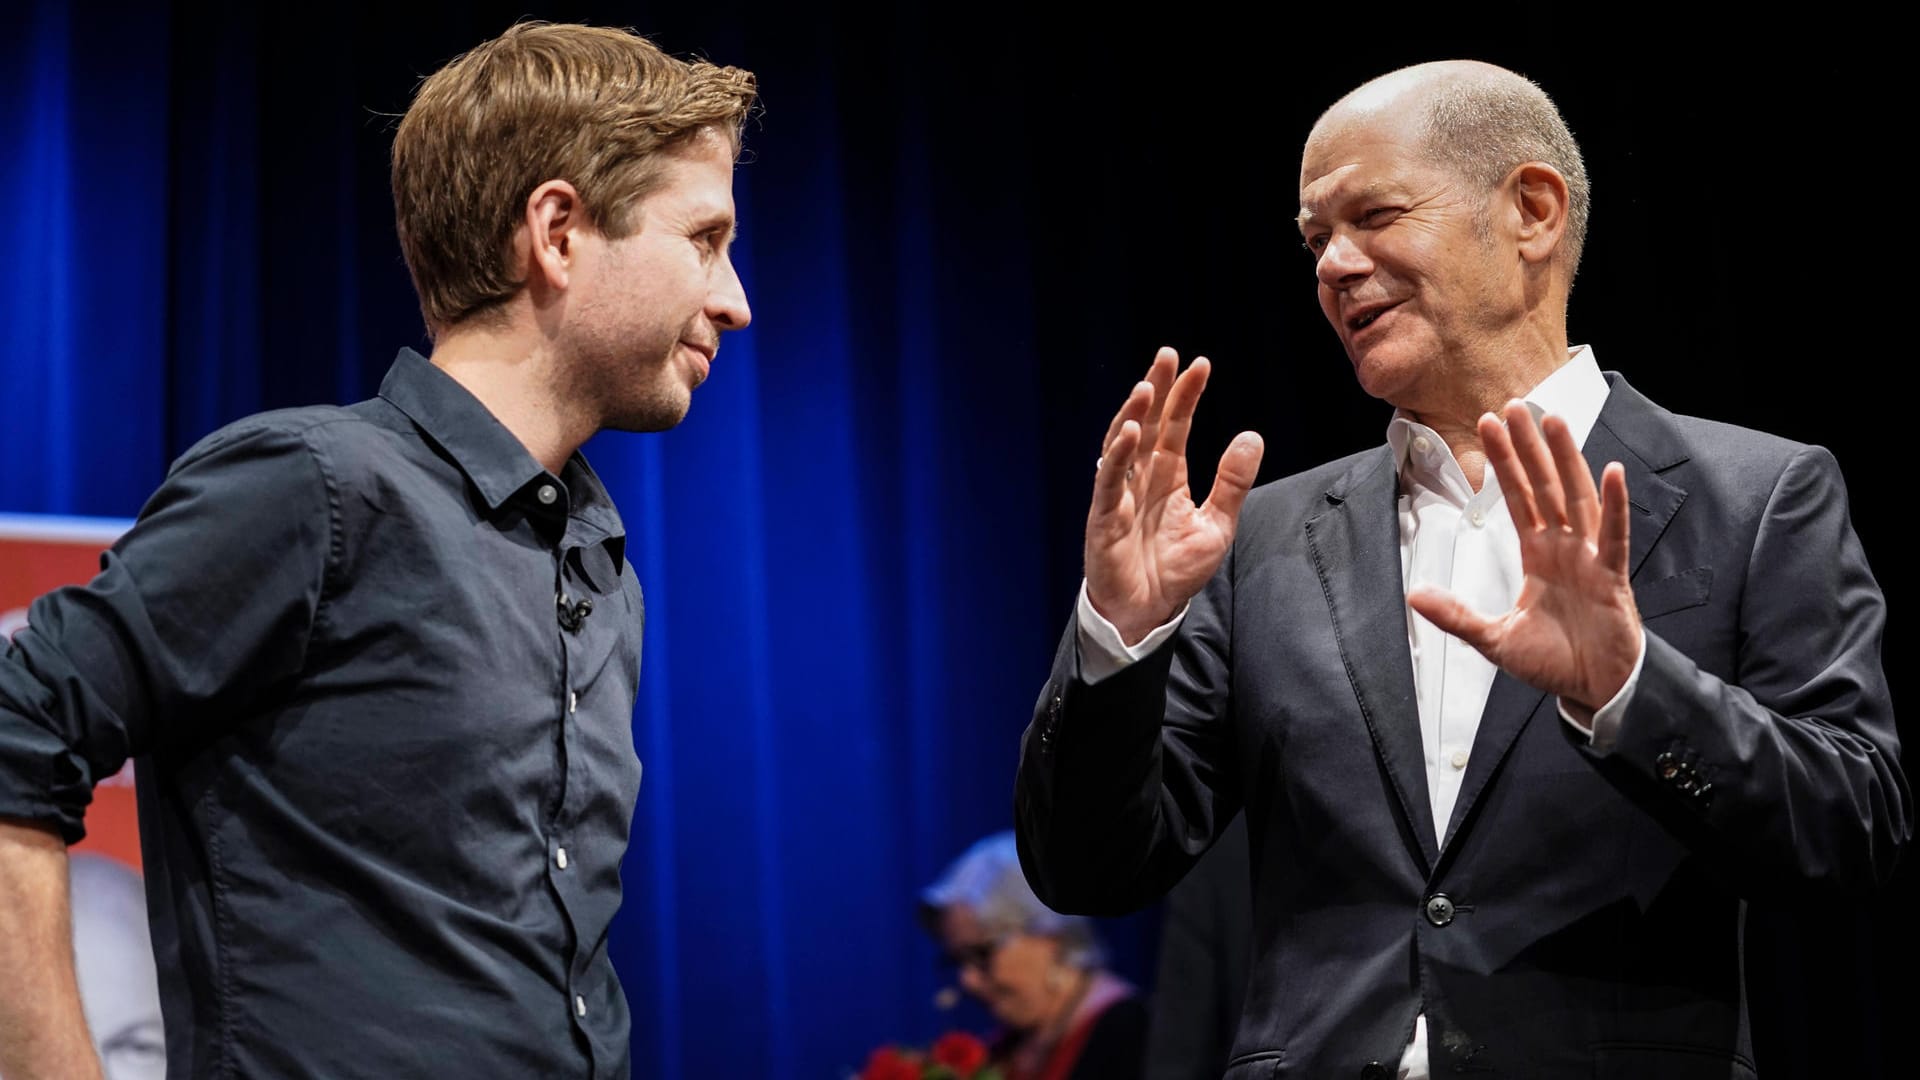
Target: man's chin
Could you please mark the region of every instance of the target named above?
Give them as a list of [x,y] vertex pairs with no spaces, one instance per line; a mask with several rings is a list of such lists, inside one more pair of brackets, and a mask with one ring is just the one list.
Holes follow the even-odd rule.
[[670,400],[655,400],[625,410],[602,425],[603,429],[640,433],[659,432],[669,430],[683,421],[689,413],[691,402],[691,393],[677,396]]
[[1393,403],[1398,391],[1406,383],[1408,372],[1406,362],[1390,357],[1384,349],[1363,349],[1357,354],[1350,349],[1349,356],[1357,381],[1364,392],[1377,399]]

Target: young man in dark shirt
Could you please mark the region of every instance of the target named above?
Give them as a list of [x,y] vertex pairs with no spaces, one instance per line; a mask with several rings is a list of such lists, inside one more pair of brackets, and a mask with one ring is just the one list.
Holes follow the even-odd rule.
[[431,358],[403,349],[374,400],[258,415],[220,430],[184,455],[91,585],[43,597],[0,661],[0,972],[0,1074],[14,1080],[99,1076],[73,984],[65,845],[79,838],[91,786],[135,757],[171,1076],[627,1076],[629,1015],[605,949],[640,773],[630,734],[643,613],[619,514],[577,448],[601,429],[659,431],[678,423],[713,362],[721,333],[748,324],[748,303],[728,255],[733,228],[732,170],[756,86],[747,71],[676,59],[626,31],[526,23],[471,51],[425,81],[396,133],[392,173],[398,232],[434,344]]

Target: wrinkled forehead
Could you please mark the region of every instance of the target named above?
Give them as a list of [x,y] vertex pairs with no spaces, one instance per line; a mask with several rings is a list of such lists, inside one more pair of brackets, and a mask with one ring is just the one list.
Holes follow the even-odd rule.
[[1377,197],[1427,182],[1434,167],[1421,151],[1424,135],[1420,127],[1405,116],[1374,112],[1355,116],[1337,116],[1331,113],[1314,127],[1303,150],[1299,184],[1300,213],[1298,219],[1302,226],[1327,214],[1334,204],[1360,197]]

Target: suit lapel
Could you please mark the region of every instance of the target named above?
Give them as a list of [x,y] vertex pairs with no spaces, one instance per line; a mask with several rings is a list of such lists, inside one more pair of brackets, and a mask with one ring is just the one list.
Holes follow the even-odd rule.
[[[1612,390],[1582,449],[1597,487],[1606,464],[1619,460],[1625,469],[1631,511],[1629,575],[1637,575],[1646,557],[1686,498],[1686,492],[1659,475],[1688,457],[1664,419],[1665,413],[1612,372],[1607,374]],[[1537,715],[1545,714],[1558,723],[1557,700],[1501,670],[1491,688],[1459,795],[1452,812],[1442,852],[1451,848],[1454,833],[1460,829],[1521,730]]]
[[1384,448],[1366,458],[1326,492],[1327,508],[1306,522],[1306,539],[1329,609],[1343,663],[1383,768],[1392,785],[1424,873],[1431,871],[1437,852],[1411,665],[1398,539],[1397,484],[1390,451]]
[[1597,485],[1606,463],[1619,460],[1625,468],[1631,515],[1629,573],[1636,576],[1650,551],[1687,497],[1687,492],[1665,479],[1662,474],[1688,459],[1689,454],[1666,419],[1667,414],[1615,374],[1609,373],[1612,392],[1582,450]]

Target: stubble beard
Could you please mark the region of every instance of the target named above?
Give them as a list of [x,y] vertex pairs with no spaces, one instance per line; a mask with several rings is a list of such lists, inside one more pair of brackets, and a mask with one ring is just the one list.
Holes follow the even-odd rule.
[[661,432],[677,426],[690,410],[692,392],[674,362],[677,344],[669,347],[665,355],[649,364],[639,376],[619,385],[611,387],[604,428],[630,432]]
[[610,348],[595,351],[597,355],[582,358],[573,365],[565,398],[591,410],[597,418],[595,429],[641,433],[665,431],[682,422],[690,408],[691,390],[675,364],[676,339],[663,346],[648,351],[646,360],[638,359],[635,351]]

